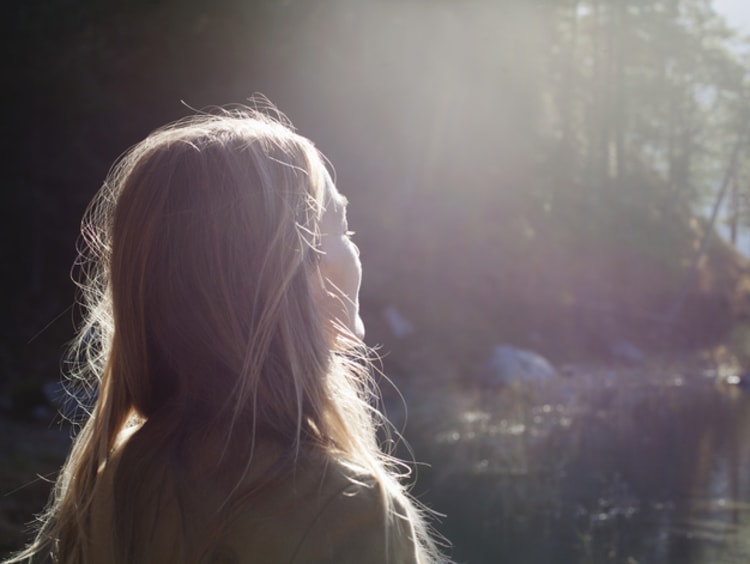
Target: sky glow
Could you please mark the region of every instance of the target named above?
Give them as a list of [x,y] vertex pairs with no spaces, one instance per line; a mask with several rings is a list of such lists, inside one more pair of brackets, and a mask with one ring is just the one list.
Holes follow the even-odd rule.
[[717,13],[723,15],[731,27],[735,28],[744,34],[750,34],[750,2],[747,0],[714,0],[713,6]]

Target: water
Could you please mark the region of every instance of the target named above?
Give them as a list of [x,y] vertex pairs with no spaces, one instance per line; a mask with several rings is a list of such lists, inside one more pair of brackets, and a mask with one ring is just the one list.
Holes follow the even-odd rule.
[[407,434],[419,457],[432,465],[419,471],[421,497],[446,516],[439,528],[454,544],[452,555],[459,562],[712,564],[750,562],[750,396],[725,380],[733,381],[731,370],[668,363],[639,370],[589,369],[544,387],[531,388],[518,386],[495,390],[472,390],[470,385],[436,393],[411,413]]
[[[436,380],[400,386],[409,399],[409,415],[406,433],[419,461],[416,489],[420,498],[445,516],[438,527],[453,544],[452,557],[458,562],[528,564],[717,564],[750,562],[750,395],[732,383],[737,369],[692,357],[668,361],[652,361],[642,368],[580,367],[571,374],[542,386],[481,387],[457,372]],[[44,505],[50,485],[36,475],[54,475],[67,449],[66,433],[5,421],[0,440],[0,480],[4,487],[0,501],[0,516],[18,530],[0,541],[0,553],[22,546],[24,525]]]

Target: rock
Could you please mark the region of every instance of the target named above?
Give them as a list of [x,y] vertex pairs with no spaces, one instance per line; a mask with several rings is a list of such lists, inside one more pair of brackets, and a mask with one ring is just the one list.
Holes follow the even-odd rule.
[[750,392],[750,373],[744,373],[740,375],[733,374],[729,375],[724,378],[724,382],[729,385],[735,386],[741,390],[746,392]]
[[47,424],[53,421],[55,417],[54,413],[48,406],[40,405],[36,405],[31,411],[30,415],[34,420],[38,422]]
[[10,392],[7,390],[0,390],[0,412],[5,412],[10,411],[12,405],[12,401],[10,396]]
[[413,323],[403,316],[395,306],[389,305],[383,311],[383,315],[390,330],[395,337],[401,339],[415,332],[415,328]]
[[507,345],[494,346],[482,372],[482,380],[489,385],[506,384],[514,381],[540,383],[554,379],[558,377],[558,372],[549,361],[537,353]]
[[609,348],[610,353],[613,359],[631,365],[642,365],[645,361],[645,356],[641,350],[628,341],[620,340],[612,343]]

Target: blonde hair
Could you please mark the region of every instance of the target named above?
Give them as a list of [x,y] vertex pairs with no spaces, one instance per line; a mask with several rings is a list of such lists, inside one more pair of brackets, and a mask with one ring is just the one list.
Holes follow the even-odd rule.
[[[287,122],[244,108],[190,117],[158,130],[128,151],[115,165],[84,216],[79,262],[84,316],[72,353],[75,378],[99,394],[64,464],[33,544],[8,562],[16,562],[48,553],[55,562],[85,562],[85,542],[90,533],[90,511],[98,476],[127,429],[158,417],[164,426],[143,455],[146,459],[200,418],[229,431],[223,457],[239,456],[227,447],[238,424],[251,428],[251,446],[237,450],[244,459],[235,461],[244,476],[249,470],[256,437],[261,431],[282,439],[297,458],[301,450],[316,448],[341,461],[362,466],[380,482],[388,511],[392,513],[391,497],[405,507],[424,560],[439,558],[422,516],[398,482],[395,462],[378,448],[376,433],[384,421],[372,401],[377,395],[361,341],[338,328],[338,345],[331,346],[330,331],[314,300],[313,276],[319,260],[320,220],[326,204],[327,173],[323,159],[312,143],[294,132]],[[125,555],[134,556],[136,508],[115,491],[117,538]]]

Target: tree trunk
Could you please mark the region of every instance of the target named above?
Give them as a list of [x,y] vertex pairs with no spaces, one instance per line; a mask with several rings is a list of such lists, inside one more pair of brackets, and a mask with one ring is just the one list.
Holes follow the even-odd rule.
[[617,5],[613,18],[613,51],[612,58],[614,66],[613,118],[614,140],[614,175],[617,180],[621,179],[626,173],[624,144],[625,140],[626,97],[625,90],[625,34],[628,16],[626,3],[620,1]]

